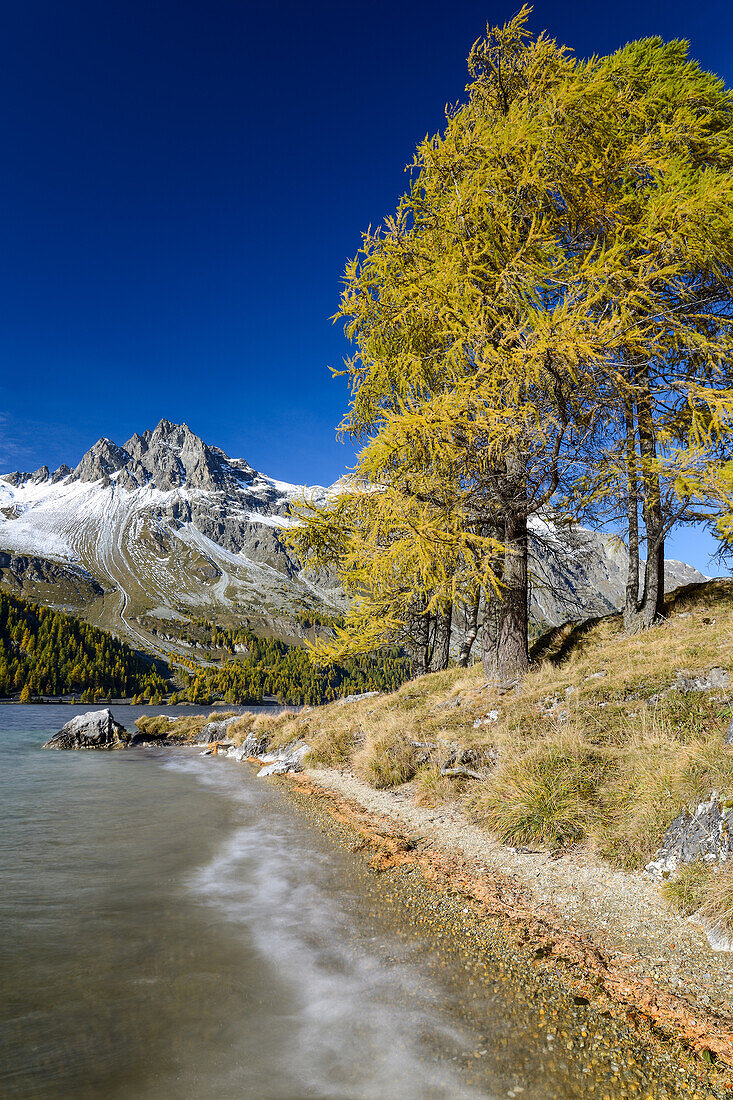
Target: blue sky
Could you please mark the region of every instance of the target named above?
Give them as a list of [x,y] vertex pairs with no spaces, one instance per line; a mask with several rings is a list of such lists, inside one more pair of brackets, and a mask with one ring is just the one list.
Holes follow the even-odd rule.
[[[0,470],[72,463],[102,434],[121,442],[164,417],[185,421],[207,440],[284,480],[330,483],[353,460],[350,445],[337,442],[334,430],[349,398],[343,380],[332,380],[327,365],[339,366],[347,348],[341,329],[331,324],[345,260],[358,249],[360,231],[392,210],[405,182],[404,167],[420,137],[441,127],[445,103],[462,97],[467,51],[488,22],[503,22],[521,6],[516,2],[357,0],[349,2],[127,0],[123,3],[25,0],[0,9],[0,135],[4,155],[0,186]],[[728,0],[619,0],[604,6],[577,0],[538,0],[532,23],[584,55],[612,50],[646,33],[691,39],[693,55],[731,83],[733,79],[733,16]],[[707,540],[690,531],[674,540],[670,551],[709,572]]]

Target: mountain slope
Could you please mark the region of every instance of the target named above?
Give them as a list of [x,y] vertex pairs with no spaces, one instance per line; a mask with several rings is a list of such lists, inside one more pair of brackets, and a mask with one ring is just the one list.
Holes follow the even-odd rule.
[[[238,620],[289,637],[298,637],[296,614],[303,607],[340,609],[340,593],[322,582],[319,586],[297,566],[280,541],[279,532],[289,523],[288,504],[304,489],[257,474],[249,465],[205,444],[186,427],[162,420],[154,431],[134,436],[122,448],[104,438],[88,451],[74,470],[64,467],[52,474],[44,467],[32,474],[16,473],[0,478],[0,549],[6,551],[3,582],[12,587],[11,572],[25,595],[35,594],[36,577],[51,572],[47,563],[57,563],[59,604],[83,611],[89,619],[163,652],[177,652],[181,648],[152,637],[149,622],[235,612]],[[80,594],[71,580],[84,576],[99,589]],[[17,557],[35,560],[25,584]],[[310,491],[318,499],[327,491],[318,487]],[[54,602],[47,588],[44,601]]]
[[[52,473],[45,465],[33,473],[14,472],[0,477],[0,584],[19,595],[81,614],[90,621],[167,657],[190,653],[177,636],[176,624],[195,618],[207,618],[296,641],[305,634],[298,618],[305,609],[338,614],[345,598],[331,578],[302,570],[282,542],[281,533],[290,522],[289,506],[306,488],[275,480],[202,441],[187,427],[162,420],[153,431],[136,434],[121,447],[107,438],[97,441],[73,470],[65,464]],[[569,534],[537,519],[532,528],[532,616],[542,626],[616,610],[624,596],[626,552],[618,540],[581,529]],[[702,574],[681,563],[667,562],[667,587],[702,579]],[[335,487],[306,490],[316,501],[324,501]]]

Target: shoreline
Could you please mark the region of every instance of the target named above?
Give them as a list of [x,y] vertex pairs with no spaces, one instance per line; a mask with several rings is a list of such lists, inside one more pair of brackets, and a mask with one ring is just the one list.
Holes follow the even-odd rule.
[[[446,811],[417,807],[406,793],[374,790],[348,773],[327,769],[310,769],[278,780],[278,786],[290,801],[342,845],[365,860],[373,872],[387,877],[390,891],[411,909],[432,910],[436,922],[452,925],[457,951],[484,955],[512,973],[520,987],[532,986],[543,1004],[562,1008],[557,1032],[567,1031],[567,1050],[583,1051],[611,1021],[630,1057],[640,1044],[655,1089],[663,1079],[672,1096],[733,1097],[733,967],[730,956],[713,953],[701,929],[663,909],[650,883],[641,902],[657,907],[670,928],[665,949],[678,949],[671,937],[688,938],[699,947],[685,969],[676,959],[644,957],[640,946],[633,950],[632,939],[655,934],[640,918],[637,927],[625,930],[618,925],[618,916],[598,905],[601,922],[592,923],[547,900],[548,887],[529,884],[543,876],[538,860],[550,868],[549,878],[569,889],[611,877],[629,879],[635,889],[641,876],[572,865],[572,857],[548,860],[548,853],[522,853],[498,844],[465,821],[453,821],[446,830]],[[709,969],[710,990],[699,996],[693,987],[700,958]],[[553,1016],[552,1007],[539,1009],[544,1022]],[[612,917],[616,919],[603,936],[598,929]],[[641,1089],[649,1087],[649,1076],[640,1078]],[[668,1093],[641,1091],[651,1098]],[[457,900],[461,919],[454,920]],[[477,850],[475,832],[483,841]],[[456,831],[466,834],[462,843]]]

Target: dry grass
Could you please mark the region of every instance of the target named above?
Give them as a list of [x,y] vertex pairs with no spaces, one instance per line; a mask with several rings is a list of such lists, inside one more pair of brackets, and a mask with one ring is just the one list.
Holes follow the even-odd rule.
[[540,742],[526,750],[521,747],[506,752],[499,768],[471,797],[470,810],[474,819],[483,824],[503,842],[515,844],[541,844],[555,848],[584,841],[602,816],[603,810],[600,795],[615,761],[608,751],[587,743],[578,732],[560,732],[557,737]]
[[[487,691],[481,666],[428,675],[407,683],[394,693],[349,704],[310,708],[300,714],[267,718],[267,732],[275,746],[301,737],[311,746],[310,763],[351,768],[376,787],[394,786],[415,778],[416,797],[426,805],[459,799],[474,817],[507,843],[556,846],[582,843],[616,866],[641,867],[653,855],[668,824],[683,808],[708,797],[713,787],[723,794],[733,791],[733,751],[724,745],[722,736],[731,716],[731,693],[668,691],[680,670],[706,670],[718,665],[733,671],[733,581],[715,581],[678,590],[669,601],[667,622],[642,635],[625,637],[619,615],[553,630],[534,646],[532,669],[520,693],[498,696]],[[440,776],[439,769],[454,746],[495,748],[499,761],[482,782],[457,783]],[[259,716],[249,720],[249,726],[264,725]],[[422,750],[411,742],[434,747]]]
[[701,915],[713,932],[730,937],[733,933],[733,872],[720,872],[711,877],[705,893],[705,899],[701,909]]
[[395,786],[409,781],[414,777],[417,767],[418,751],[412,742],[410,732],[406,731],[400,714],[396,712],[391,715],[385,715],[378,723],[368,722],[363,741],[353,757],[353,767],[357,774],[378,789]]
[[171,718],[166,715],[141,715],[135,722],[136,727],[142,732],[151,736],[159,736],[163,734],[170,737],[194,739],[209,722],[222,720],[234,716],[235,712],[213,712],[208,715],[193,714],[175,718]]
[[707,893],[714,875],[713,871],[709,865],[701,860],[697,862],[682,866],[677,876],[666,880],[660,885],[660,892],[666,901],[675,909],[686,916],[691,916],[701,910],[706,901]]
[[440,766],[433,764],[421,768],[416,775],[414,800],[419,805],[430,807],[435,807],[441,804],[460,801],[465,793],[468,781],[457,778],[450,778],[442,776]]
[[672,907],[686,916],[699,915],[711,931],[727,938],[733,936],[733,872],[721,869],[704,861],[699,861],[680,868],[676,876],[663,882],[660,888],[662,895]]

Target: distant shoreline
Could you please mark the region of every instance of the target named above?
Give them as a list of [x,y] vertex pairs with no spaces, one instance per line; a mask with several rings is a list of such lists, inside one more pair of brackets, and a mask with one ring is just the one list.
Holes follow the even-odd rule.
[[106,698],[90,702],[86,702],[69,698],[48,697],[44,698],[35,698],[25,703],[21,703],[19,698],[0,698],[0,705],[30,706],[55,705],[67,705],[92,709],[116,706],[142,706],[198,708],[203,711],[209,711],[219,708],[226,710],[233,707],[246,709],[250,707],[294,707],[296,704],[283,704],[270,699],[254,703],[229,703],[222,701],[202,704],[185,701],[181,701],[174,703],[164,701],[154,704],[147,702],[135,703],[133,697],[123,698]]

